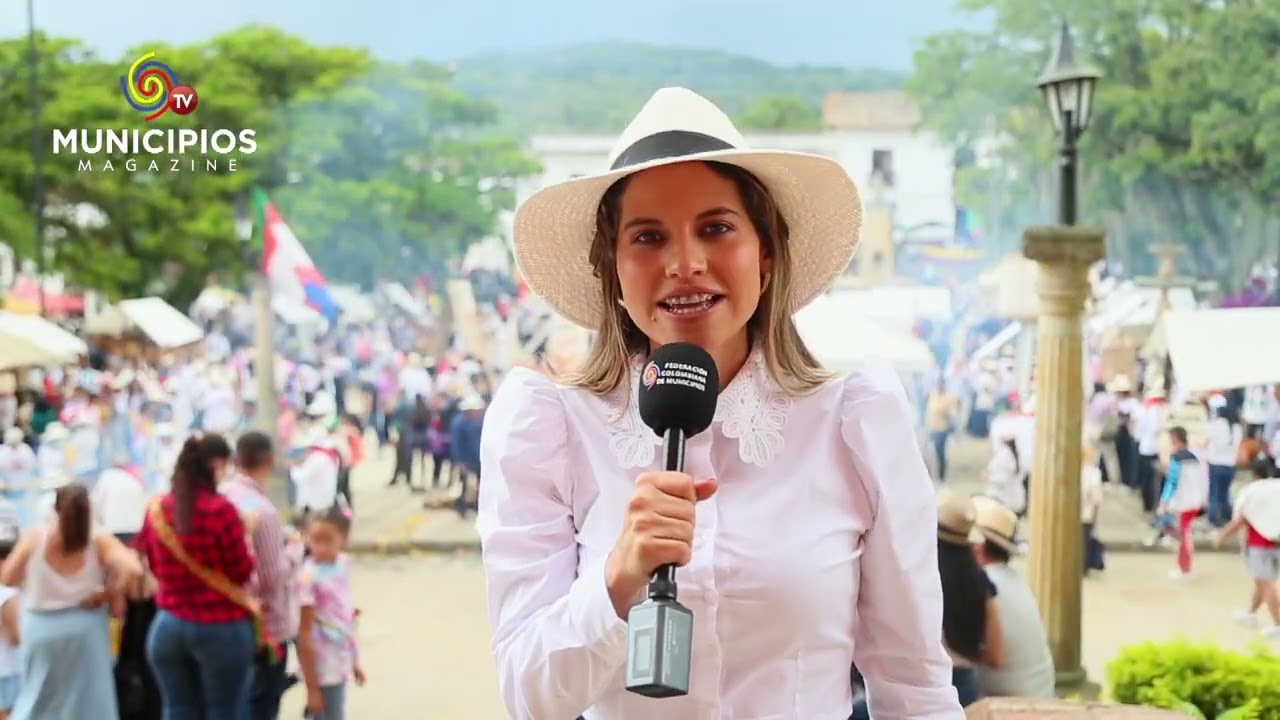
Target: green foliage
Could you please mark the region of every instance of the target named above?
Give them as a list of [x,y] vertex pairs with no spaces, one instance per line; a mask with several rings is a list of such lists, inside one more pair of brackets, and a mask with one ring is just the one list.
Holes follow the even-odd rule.
[[1211,644],[1198,644],[1176,641],[1167,643],[1145,643],[1125,647],[1108,667],[1108,679],[1114,699],[1118,702],[1189,711],[1198,717],[1222,720],[1280,720],[1280,658],[1262,647],[1250,654],[1225,650]]
[[795,97],[783,96],[762,98],[753,105],[741,116],[739,123],[742,129],[776,131],[811,131],[820,129],[822,125],[822,116],[818,109]]
[[1052,219],[1058,193],[1053,152],[1058,141],[1034,83],[1050,53],[1060,17],[1071,18],[1078,50],[1105,72],[1096,96],[1093,123],[1082,139],[1083,221],[1107,227],[1110,253],[1135,270],[1154,270],[1145,246],[1159,240],[1185,244],[1199,273],[1236,283],[1245,269],[1258,259],[1274,260],[1280,218],[1274,209],[1280,193],[1280,126],[1273,121],[1280,106],[1280,67],[1274,52],[1280,45],[1280,2],[1161,0],[959,0],[960,9],[989,13],[995,25],[994,33],[948,32],[927,38],[916,55],[916,70],[907,87],[921,104],[925,123],[945,138],[978,151],[980,163],[962,170],[957,179],[961,202],[978,211],[995,245],[1012,248],[1022,227]]
[[658,46],[639,43],[609,43],[584,45],[528,52],[487,54],[466,59],[456,67],[455,84],[466,93],[494,101],[504,117],[519,121],[521,132],[619,132],[643,103],[657,88],[674,85],[688,87],[719,103],[730,115],[739,116],[768,98],[793,98],[816,113],[828,91],[874,90],[900,87],[903,79],[898,73],[881,70],[852,70],[816,66],[780,67],[755,58],[717,51]]
[[[363,49],[317,47],[275,29],[249,26],[192,46],[149,45],[110,62],[92,56],[71,40],[40,37],[40,140],[44,147],[44,195],[47,206],[46,256],[73,282],[118,297],[160,292],[181,303],[195,296],[211,272],[235,278],[251,259],[235,233],[235,217],[255,185],[266,188],[322,271],[337,281],[367,283],[381,277],[403,279],[459,253],[466,244],[492,233],[499,213],[513,207],[513,178],[537,170],[512,138],[495,134],[496,110],[490,103],[465,96],[452,85],[446,68],[419,62],[391,66],[376,61]],[[224,159],[215,171],[189,169],[190,154],[176,173],[165,157],[149,172],[144,157],[137,172],[125,171],[125,153],[90,155],[49,154],[54,128],[256,130],[257,151],[240,157],[233,172]],[[30,95],[24,40],[0,41],[0,67],[15,68],[0,89],[0,236],[25,258],[34,253]],[[200,95],[199,109],[186,117],[168,113],[149,124],[122,99],[119,80],[135,57],[151,51]],[[106,222],[85,223],[67,208],[97,208]],[[94,171],[81,170],[80,160],[92,159]],[[115,171],[101,171],[105,160],[112,160]]]

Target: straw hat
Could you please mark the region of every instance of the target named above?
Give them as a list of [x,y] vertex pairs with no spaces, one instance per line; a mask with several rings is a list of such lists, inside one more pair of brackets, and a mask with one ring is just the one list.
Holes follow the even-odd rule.
[[69,435],[67,427],[61,422],[55,421],[48,424],[45,428],[41,436],[42,440],[55,441],[66,439]]
[[975,496],[971,500],[974,510],[974,526],[970,536],[971,541],[978,542],[989,541],[1012,554],[1017,554],[1016,532],[1018,520],[1016,513],[996,500],[986,496]]
[[135,379],[135,374],[132,370],[126,369],[115,376],[111,381],[111,388],[118,391],[127,389],[132,385]]
[[462,399],[458,406],[458,411],[465,411],[482,410],[487,406],[482,397],[476,394],[470,394]]
[[970,498],[942,489],[937,494],[938,536],[939,540],[952,544],[967,546],[970,542],[969,538],[974,524],[974,507]]
[[792,267],[789,306],[794,312],[818,296],[849,263],[858,243],[862,220],[862,205],[856,185],[838,162],[818,155],[748,148],[742,135],[722,110],[689,89],[675,87],[658,89],[622,133],[608,158],[610,169],[601,174],[574,179],[538,190],[517,210],[514,220],[514,252],[522,277],[538,296],[567,319],[587,329],[596,329],[604,307],[598,283],[587,256],[594,237],[597,209],[607,189],[621,178],[650,168],[691,161],[711,161],[735,165],[752,173],[767,187],[789,227]]
[[336,414],[337,410],[336,402],[332,395],[326,392],[316,393],[311,403],[306,408],[306,414],[313,417],[327,417]]
[[1117,393],[1127,393],[1132,392],[1133,388],[1131,380],[1127,375],[1121,374],[1114,377],[1108,384],[1107,388],[1110,392]]

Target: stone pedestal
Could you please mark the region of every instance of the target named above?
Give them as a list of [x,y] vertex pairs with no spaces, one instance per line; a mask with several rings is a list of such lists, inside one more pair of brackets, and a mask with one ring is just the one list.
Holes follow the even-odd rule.
[[1133,706],[1092,703],[1076,703],[1067,701],[1039,700],[1011,698],[987,698],[966,709],[966,719],[971,720],[1042,720],[1049,718],[1056,720],[1186,720],[1186,715],[1173,711]]
[[1024,254],[1039,264],[1038,354],[1036,380],[1036,427],[1030,492],[1029,583],[1036,596],[1057,671],[1059,692],[1080,692],[1087,681],[1081,663],[1082,568],[1083,564],[1080,478],[1083,437],[1083,312],[1089,292],[1088,269],[1105,256],[1104,233],[1100,230],[1075,227],[1031,228],[1024,233]]

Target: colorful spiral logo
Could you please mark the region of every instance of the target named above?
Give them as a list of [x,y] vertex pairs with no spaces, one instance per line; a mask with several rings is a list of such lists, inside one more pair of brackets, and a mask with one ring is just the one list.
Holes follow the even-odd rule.
[[153,59],[157,53],[151,52],[143,55],[131,65],[128,75],[120,78],[122,90],[131,107],[140,112],[149,113],[145,120],[152,121],[171,109],[170,97],[174,89],[182,87],[172,69],[165,64]]
[[642,381],[646,389],[652,389],[656,383],[660,375],[660,370],[656,363],[650,361],[644,368],[642,374]]

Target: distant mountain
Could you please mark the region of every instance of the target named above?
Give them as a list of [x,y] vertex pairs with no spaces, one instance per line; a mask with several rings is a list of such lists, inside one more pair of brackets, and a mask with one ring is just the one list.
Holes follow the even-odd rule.
[[[956,0],[895,0],[889,3],[812,0],[660,0],[626,3],[580,0],[436,2],[413,3],[400,0],[222,0],[218,2],[173,3],[162,0],[34,0],[37,26],[52,34],[80,38],[104,55],[117,56],[151,42],[185,44],[252,23],[276,26],[319,44],[363,47],[391,60],[418,58],[445,61],[493,51],[517,51],[614,40],[710,48],[754,56],[782,64],[817,63],[849,67],[885,67],[903,71],[910,67],[912,50],[921,36],[962,26],[979,27],[989,24],[955,8]],[[0,2],[0,35],[12,37],[26,32],[26,2]]]
[[732,115],[740,114],[755,101],[769,96],[795,96],[818,108],[827,92],[835,90],[869,90],[899,87],[905,78],[902,72],[880,69],[851,70],[842,68],[800,65],[785,67],[747,56],[711,50],[616,42],[589,44],[541,50],[477,55],[456,62],[456,86],[468,93],[494,101],[505,118],[518,122],[521,129],[536,131],[618,132],[657,88],[674,85],[689,87],[711,98]]

